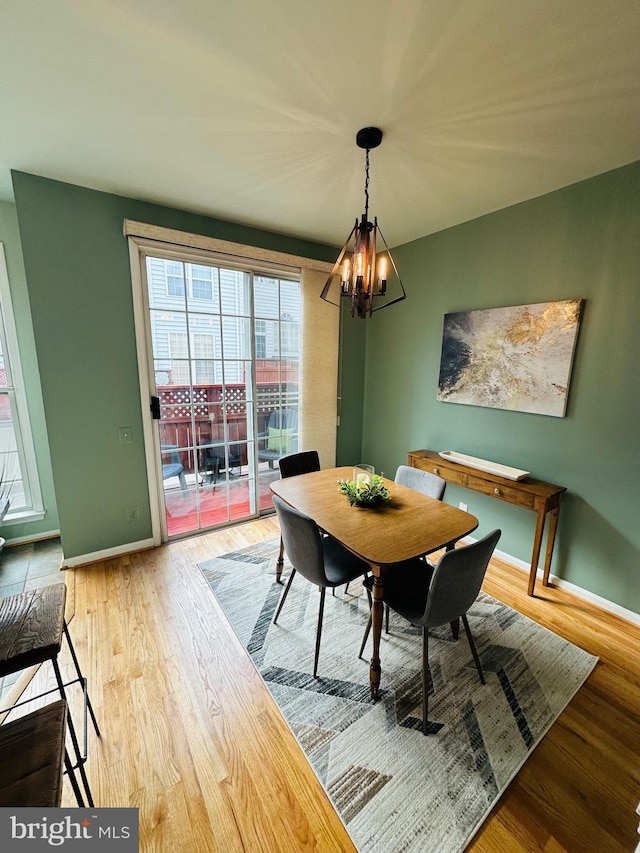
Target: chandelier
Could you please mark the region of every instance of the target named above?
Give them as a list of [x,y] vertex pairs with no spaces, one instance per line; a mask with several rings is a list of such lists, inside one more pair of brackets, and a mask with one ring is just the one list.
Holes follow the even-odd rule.
[[[365,171],[365,209],[360,220],[356,219],[355,224],[338,256],[321,294],[322,299],[351,312],[352,316],[362,318],[370,317],[374,312],[405,299],[406,295],[393,258],[375,216],[373,222],[369,221],[369,151],[381,145],[382,131],[374,126],[360,129],[356,136],[356,145],[366,150]],[[393,295],[398,289],[399,284],[400,295]],[[337,294],[331,299],[331,293]],[[337,295],[340,301],[334,301]]]

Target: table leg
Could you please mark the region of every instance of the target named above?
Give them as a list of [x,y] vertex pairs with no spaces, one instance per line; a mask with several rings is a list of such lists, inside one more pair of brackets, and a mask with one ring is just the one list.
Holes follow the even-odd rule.
[[371,696],[375,703],[378,699],[381,671],[379,652],[382,629],[384,604],[383,603],[384,581],[382,569],[380,566],[372,566],[372,572],[374,576],[372,612],[372,639],[373,645],[372,656],[370,664],[370,682]]
[[549,586],[549,575],[554,544],[557,527],[559,512],[559,506],[551,510],[547,538],[547,544],[543,577],[543,586]]
[[539,510],[537,514],[537,518],[532,556],[528,589],[528,595],[533,597],[537,570],[546,516],[546,510]]

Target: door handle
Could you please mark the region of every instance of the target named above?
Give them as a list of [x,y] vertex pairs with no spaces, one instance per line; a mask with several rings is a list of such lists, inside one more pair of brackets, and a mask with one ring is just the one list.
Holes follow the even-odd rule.
[[151,396],[150,401],[150,408],[152,419],[156,420],[160,420],[161,416],[160,409],[160,400],[158,396]]

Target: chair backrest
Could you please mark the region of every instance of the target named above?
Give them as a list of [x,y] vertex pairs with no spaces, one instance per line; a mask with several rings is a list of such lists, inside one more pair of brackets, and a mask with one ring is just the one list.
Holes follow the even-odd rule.
[[297,409],[286,409],[272,411],[269,416],[268,424],[268,428],[275,429],[281,429],[296,430],[298,425],[298,413]]
[[309,581],[319,586],[327,586],[327,581],[324,566],[324,558],[320,532],[315,521],[283,501],[278,496],[274,496],[273,501],[278,517],[282,537],[288,558],[293,568]]
[[404,465],[400,465],[396,471],[395,482],[413,489],[438,500],[443,499],[447,481],[434,474]]
[[281,478],[286,478],[320,470],[320,464],[318,450],[309,450],[290,454],[283,456],[278,460]]
[[451,622],[466,613],[478,596],[490,559],[501,535],[501,531],[496,529],[482,539],[470,545],[461,547],[447,552],[440,558],[434,570],[427,599],[425,611],[421,624],[426,627],[434,627]]

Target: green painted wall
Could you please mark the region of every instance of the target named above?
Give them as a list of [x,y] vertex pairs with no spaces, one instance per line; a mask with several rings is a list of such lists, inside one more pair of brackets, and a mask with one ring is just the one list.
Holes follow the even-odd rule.
[[[531,471],[533,476],[568,487],[562,510],[552,572],[579,586],[640,614],[640,536],[638,486],[640,479],[640,333],[640,162],[399,247],[394,253],[408,296],[407,301],[368,320],[362,454],[378,468],[391,473],[411,449],[456,450]],[[577,347],[566,418],[557,418],[436,402],[443,317],[448,312],[581,297],[587,300]],[[447,487],[447,500],[455,505],[462,499],[480,520],[480,535],[499,525],[504,530],[499,549],[525,561],[530,561],[534,514],[456,487]]]
[[58,530],[58,518],[44,416],[42,396],[24,268],[15,205],[9,202],[0,202],[0,240],[4,245],[8,275],[22,370],[33,437],[45,515],[41,521],[16,524],[6,523],[1,526],[1,535],[8,540],[40,536]]
[[[13,172],[13,183],[42,387],[64,556],[70,558],[146,539],[152,535],[144,453],[128,249],[122,230],[125,218],[327,261],[334,260],[335,250],[325,246],[22,173]],[[131,445],[118,443],[118,427],[132,426],[135,440]],[[136,505],[141,507],[140,522],[126,522],[126,507]]]

